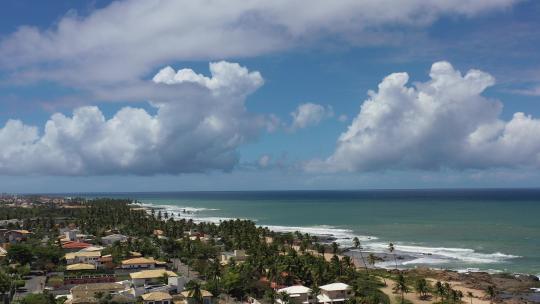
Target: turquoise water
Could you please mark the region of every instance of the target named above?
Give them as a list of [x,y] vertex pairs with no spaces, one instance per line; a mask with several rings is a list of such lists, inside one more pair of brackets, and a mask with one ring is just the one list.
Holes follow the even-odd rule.
[[457,269],[476,268],[489,271],[504,271],[540,274],[540,190],[432,190],[382,191],[308,191],[276,192],[211,192],[92,194],[92,196],[127,197],[136,199],[146,204],[161,206],[180,217],[186,217],[201,221],[215,221],[231,218],[251,219],[261,225],[282,231],[299,230],[316,234],[327,234],[335,236],[340,244],[349,246],[353,236],[359,236],[365,249],[384,252],[388,243],[394,242],[397,253],[414,257],[403,262],[400,267],[428,266],[438,268]]

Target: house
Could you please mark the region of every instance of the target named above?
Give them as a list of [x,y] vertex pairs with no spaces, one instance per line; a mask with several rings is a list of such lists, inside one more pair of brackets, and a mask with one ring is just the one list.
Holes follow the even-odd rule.
[[110,298],[110,302],[115,303],[131,304],[136,302],[136,298],[128,292],[125,286],[119,283],[93,283],[89,284],[83,284],[73,287],[70,291],[71,299],[66,300],[65,304],[95,304],[100,303],[100,299],[106,298]]
[[[191,291],[185,291],[180,294],[185,298],[185,300],[186,304],[197,304],[197,302],[193,295]],[[211,304],[213,295],[208,291],[204,290],[201,290],[201,292],[203,300],[203,304]]]
[[7,251],[2,247],[0,247],[0,260],[1,260],[7,256]]
[[137,258],[133,258],[121,261],[121,266],[119,266],[123,269],[154,269],[156,264],[156,261],[152,258],[139,257]]
[[224,265],[228,264],[233,258],[235,262],[242,262],[246,260],[247,258],[247,254],[246,256],[245,250],[235,250],[231,252],[222,252],[220,262],[223,266]]
[[9,230],[11,231],[7,231],[4,235],[8,242],[13,243],[17,242],[26,241],[28,237],[32,234],[30,231],[26,230]]
[[119,242],[122,243],[127,241],[129,237],[121,234],[112,234],[101,238],[101,242],[105,245],[111,245],[115,243],[115,242]]
[[332,303],[343,303],[352,297],[352,289],[349,285],[342,283],[333,283],[321,286],[320,287],[320,293],[317,297],[318,303],[325,303],[323,304]]
[[93,241],[94,236],[81,233],[81,231],[77,229],[72,229],[66,228],[68,229],[62,229],[63,233],[64,234],[59,237],[59,239],[61,243],[72,242],[88,242]]
[[77,234],[80,234],[80,231],[77,229],[71,229],[64,232],[64,237],[60,240],[63,241],[78,241],[77,236]]
[[89,264],[95,265],[96,267],[100,265],[101,252],[97,251],[83,252],[85,251],[78,251],[80,252],[76,252],[66,253],[65,255],[66,263],[69,265],[80,263]]
[[[312,302],[312,290],[306,286],[298,285],[288,287],[284,288],[278,290],[278,294],[284,292],[288,294],[290,298],[290,303],[293,304],[308,304]],[[277,302],[281,304],[284,304],[282,300],[278,298]]]
[[144,304],[171,304],[172,302],[172,297],[169,293],[165,292],[161,292],[157,291],[159,292],[152,292],[145,294],[141,296]]
[[62,248],[67,251],[76,251],[84,249],[92,246],[93,245],[88,243],[82,242],[73,241],[69,241],[62,244]]
[[[138,287],[150,284],[163,283],[168,284],[168,278],[179,276],[174,272],[163,269],[153,269],[151,270],[145,270],[137,272],[130,273],[130,277],[134,286]],[[167,280],[163,279],[167,278]]]

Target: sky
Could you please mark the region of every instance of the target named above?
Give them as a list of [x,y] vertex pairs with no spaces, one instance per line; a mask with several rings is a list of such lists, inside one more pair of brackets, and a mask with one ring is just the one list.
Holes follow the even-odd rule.
[[7,1],[0,5],[0,192],[115,192],[138,191],[455,188],[540,187],[540,17],[540,2],[521,0],[447,0],[428,2],[419,0],[253,1],[134,0],[114,1]]

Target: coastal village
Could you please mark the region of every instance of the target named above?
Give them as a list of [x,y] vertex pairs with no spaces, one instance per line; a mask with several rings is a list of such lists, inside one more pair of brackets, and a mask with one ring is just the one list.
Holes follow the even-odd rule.
[[[363,251],[359,241],[355,240],[355,248],[340,248],[337,244],[299,233],[276,233],[247,221],[236,220],[216,225],[205,223],[195,223],[155,209],[144,208],[129,201],[102,200],[90,201],[78,198],[2,195],[0,199],[0,292],[5,303],[50,304],[142,303],[147,304],[225,304],[230,303],[275,304],[415,303],[535,303],[534,292],[526,292],[539,287],[538,278],[531,276],[494,277],[488,274],[460,274],[452,272],[436,272],[425,269],[409,271],[394,269],[383,269],[375,266],[383,257]],[[392,246],[387,256],[392,257]]]

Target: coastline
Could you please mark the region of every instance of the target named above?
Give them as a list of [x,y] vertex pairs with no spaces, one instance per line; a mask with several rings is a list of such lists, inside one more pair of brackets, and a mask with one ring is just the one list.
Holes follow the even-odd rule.
[[[495,274],[506,273],[522,274],[522,272],[510,271],[488,267],[463,267],[445,268],[435,266],[442,261],[452,261],[456,264],[465,264],[472,261],[480,264],[495,265],[499,262],[520,257],[499,252],[489,253],[483,253],[467,248],[430,247],[426,245],[422,246],[397,242],[395,254],[400,269],[426,268],[443,271],[447,270],[459,272],[474,272]],[[262,227],[278,232],[293,232],[297,231],[319,237],[321,243],[329,244],[335,242],[339,244],[341,248],[346,248],[352,252],[356,251],[352,246],[352,239],[357,236],[362,243],[362,247],[367,254],[372,253],[383,259],[375,264],[377,268],[393,269],[396,261],[388,257],[387,244],[375,236],[361,235],[355,234],[352,230],[323,225],[313,227],[259,224],[257,219],[249,218],[239,218],[253,221]],[[166,211],[175,218],[181,218],[198,222],[209,222],[218,223],[224,220],[234,220],[238,217],[209,216],[201,213],[215,213],[221,209],[153,203],[146,202],[137,202],[143,208]],[[533,275],[540,276],[540,273],[526,273]]]
[[[367,271],[382,270],[389,273],[404,271],[409,275],[425,277],[432,284],[438,281],[446,282],[453,288],[461,291],[465,294],[472,294],[477,304],[486,304],[491,303],[486,295],[485,291],[488,286],[495,286],[501,292],[500,296],[504,299],[505,303],[520,303],[524,300],[534,302],[540,301],[540,292],[537,292],[539,278],[531,274],[507,273],[497,272],[489,273],[481,270],[461,271],[446,269],[437,269],[433,267],[399,268],[395,268],[395,261],[399,260],[401,264],[413,261],[419,257],[398,252],[393,253],[362,250],[364,257],[371,253],[382,261],[373,265],[365,265],[355,249],[351,247],[340,246],[341,252],[336,255],[340,260],[349,255],[357,270],[365,270],[367,266]],[[202,208],[146,204],[140,204],[140,208],[144,208],[148,213],[161,211],[172,212],[172,218],[192,220],[198,222],[202,222],[209,219],[196,217],[197,212]],[[318,238],[318,242],[329,248],[324,254],[324,259],[330,262],[334,255],[329,250],[332,242],[338,239],[330,233],[310,234]],[[286,233],[295,231],[303,227],[287,227],[267,225],[260,225],[276,232]],[[381,288],[382,292],[388,295],[392,303],[397,303],[393,300],[396,296],[392,288],[395,282],[386,277],[389,281],[386,287]],[[424,304],[435,303],[435,299],[420,300],[412,293],[405,295],[412,304]],[[234,220],[234,218],[224,218],[214,217],[210,220],[215,223],[221,220]],[[293,249],[300,253],[300,246],[292,245]],[[307,250],[313,255],[322,255],[314,250]],[[176,211],[171,211],[169,207],[173,207]],[[173,213],[181,210],[180,214]],[[325,232],[321,228],[318,232]]]

